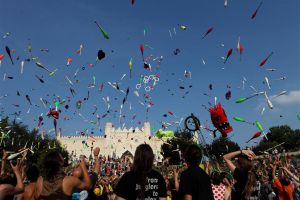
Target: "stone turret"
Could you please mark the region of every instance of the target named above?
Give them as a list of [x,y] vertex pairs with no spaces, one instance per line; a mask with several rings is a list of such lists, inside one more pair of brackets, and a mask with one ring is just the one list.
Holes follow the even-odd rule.
[[107,122],[105,128],[105,133],[106,135],[111,133],[113,128],[113,124],[111,122]]
[[59,130],[57,134],[57,140],[59,140],[62,136],[62,129],[60,127]]
[[148,122],[144,122],[144,133],[149,136],[151,135],[151,130],[150,123]]

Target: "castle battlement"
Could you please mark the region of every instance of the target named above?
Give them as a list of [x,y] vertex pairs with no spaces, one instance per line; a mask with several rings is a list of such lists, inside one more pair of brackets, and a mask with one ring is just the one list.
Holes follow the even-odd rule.
[[61,136],[57,138],[62,139],[81,139],[92,138],[90,139],[96,138],[94,139],[98,138],[96,139],[100,138],[104,138],[104,136],[89,136],[91,135],[87,136],[83,136],[79,135],[75,136],[74,135],[72,136]]
[[134,155],[136,149],[139,144],[145,143],[149,144],[152,148],[157,157],[157,159],[160,154],[160,149],[163,142],[159,139],[151,135],[150,122],[145,122],[143,127],[115,128],[111,122],[107,122],[105,126],[105,136],[81,135],[63,136],[62,131],[60,129],[57,135],[57,139],[61,144],[69,153],[77,156],[82,155],[90,156],[92,147],[100,147],[102,155],[107,155],[120,157],[125,151],[129,151]]
[[141,129],[137,127],[135,128],[132,127],[128,129],[126,128],[120,129],[122,128],[116,128],[118,129],[113,128],[111,129],[111,133],[142,133],[144,132],[144,128],[141,128]]

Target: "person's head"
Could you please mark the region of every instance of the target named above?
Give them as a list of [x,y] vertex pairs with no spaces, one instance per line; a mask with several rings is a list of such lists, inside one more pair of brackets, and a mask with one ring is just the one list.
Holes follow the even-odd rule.
[[200,163],[202,158],[202,154],[201,150],[199,146],[195,144],[193,144],[188,147],[187,148],[184,155],[185,161],[186,161],[188,165],[193,166],[198,166]]
[[16,177],[13,175],[9,175],[5,174],[7,175],[1,175],[0,178],[0,184],[5,184],[16,185],[17,181]]
[[59,152],[55,151],[48,153],[45,158],[44,161],[45,175],[46,179],[53,179],[62,169],[64,165],[64,161],[62,156]]
[[26,176],[28,181],[32,182],[36,182],[39,176],[39,170],[37,166],[33,165],[31,166],[29,166],[26,172]]
[[140,144],[136,149],[133,164],[133,171],[138,172],[136,173],[143,172],[149,172],[152,168],[152,167],[154,160],[154,156],[152,148],[147,144]]
[[222,182],[224,178],[223,174],[219,172],[212,172],[211,175],[212,184],[215,185],[220,185]]
[[154,160],[154,156],[152,148],[147,144],[142,144],[138,146],[135,152],[135,153],[132,170],[136,173],[138,174],[138,183],[141,187],[140,191],[139,189],[138,198],[140,199],[144,199],[145,197],[145,189],[147,174],[152,168]]
[[239,169],[245,172],[247,172],[253,169],[253,164],[251,160],[249,160],[247,156],[243,155],[237,158],[239,159],[237,161]]
[[286,186],[290,184],[290,180],[289,180],[288,176],[284,170],[281,170],[281,171],[279,179],[282,184]]

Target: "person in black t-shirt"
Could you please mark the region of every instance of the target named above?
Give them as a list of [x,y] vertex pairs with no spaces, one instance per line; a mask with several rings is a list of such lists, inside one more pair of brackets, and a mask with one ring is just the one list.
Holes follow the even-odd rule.
[[115,189],[115,194],[117,195],[117,199],[120,200],[124,199],[129,200],[141,199],[150,200],[158,199],[163,200],[161,199],[166,199],[167,195],[166,184],[164,180],[162,175],[158,172],[152,169],[154,158],[153,149],[147,144],[142,144],[137,147],[135,154],[133,166],[131,171],[127,172],[122,176]]
[[[232,152],[225,155],[223,157],[225,161],[231,172],[233,172],[233,176],[236,181],[235,185],[234,186],[234,191],[232,194],[232,199],[235,200],[258,199],[259,199],[260,194],[259,192],[260,188],[260,184],[257,180],[257,178],[255,174],[252,170],[253,170],[253,166],[252,161],[255,156],[255,154],[250,150],[242,150],[240,151]],[[238,165],[237,168],[231,160],[232,159],[237,156],[239,156],[237,161]]]
[[187,149],[184,155],[186,161],[188,165],[188,169],[182,172],[180,180],[179,191],[179,193],[181,197],[181,199],[188,200],[194,199],[197,200],[214,200],[213,194],[211,186],[210,178],[206,173],[206,172],[199,167],[200,161],[202,157],[201,149],[196,145],[192,145],[187,148]]

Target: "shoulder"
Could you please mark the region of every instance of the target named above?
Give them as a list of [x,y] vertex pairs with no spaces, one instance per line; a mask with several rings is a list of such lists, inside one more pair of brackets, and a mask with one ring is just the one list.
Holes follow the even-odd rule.
[[68,184],[72,185],[76,185],[78,183],[79,179],[77,177],[71,176],[66,176],[63,178],[63,182],[64,186],[66,184],[70,185]]
[[31,183],[25,187],[24,192],[24,197],[28,197],[26,198],[31,197],[32,197],[32,196],[34,193],[36,186],[36,184],[35,183]]
[[135,176],[135,173],[133,171],[129,171],[125,173],[124,173],[122,177],[120,178],[126,178]]
[[240,169],[241,168],[236,167],[233,173],[233,175],[235,179],[244,178],[244,176],[247,176],[247,173],[246,173]]
[[40,193],[41,195],[43,184],[43,178],[44,177],[40,176],[37,181],[35,185],[34,195],[35,197],[39,197]]

